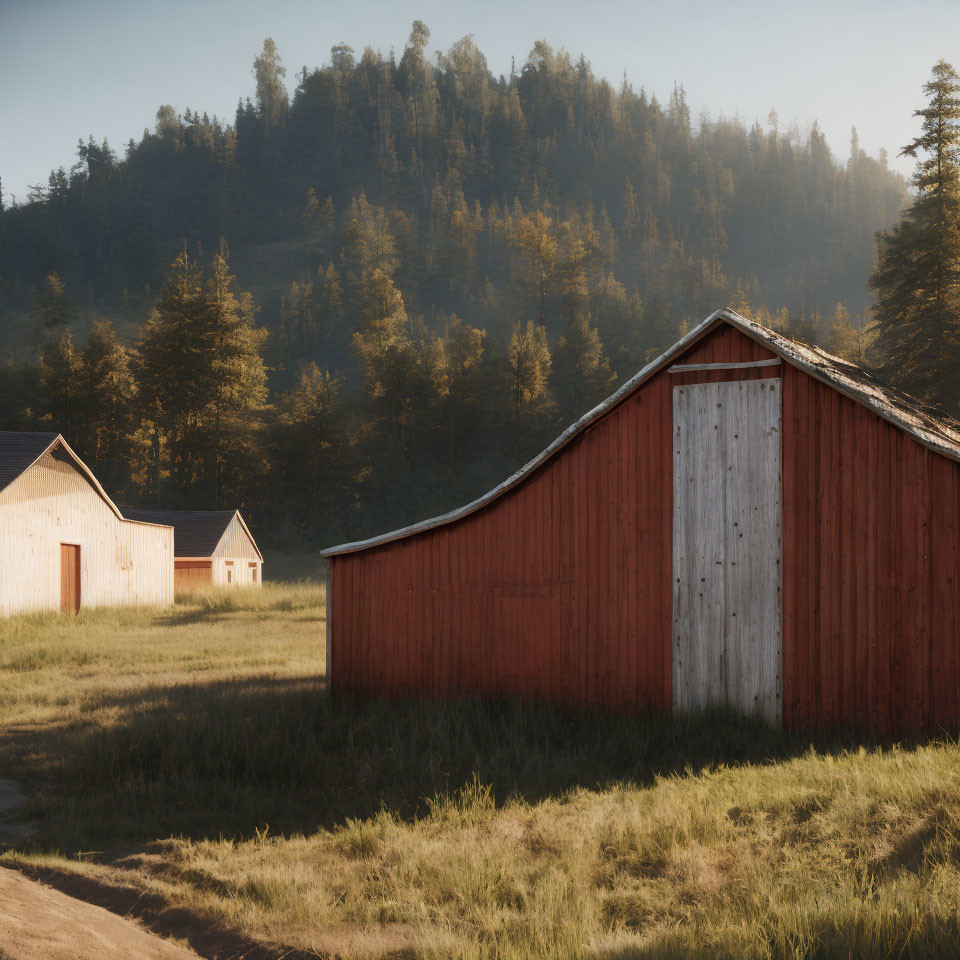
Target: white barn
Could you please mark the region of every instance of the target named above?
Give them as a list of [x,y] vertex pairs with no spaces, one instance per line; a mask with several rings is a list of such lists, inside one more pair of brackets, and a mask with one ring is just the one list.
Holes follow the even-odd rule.
[[58,433],[0,432],[0,616],[43,610],[62,610],[74,613],[82,607],[143,604],[162,605],[173,603],[173,561],[174,538],[171,526],[126,519],[87,467]]
[[174,557],[174,584],[176,592],[184,592],[207,586],[248,586],[257,587],[261,586],[263,558],[250,531],[238,510],[205,511],[148,509],[122,506],[123,515],[130,519],[173,526],[175,536]]

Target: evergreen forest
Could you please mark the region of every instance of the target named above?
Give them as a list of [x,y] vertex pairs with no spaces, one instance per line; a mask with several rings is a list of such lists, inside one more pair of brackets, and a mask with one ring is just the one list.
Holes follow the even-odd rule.
[[191,508],[239,507],[262,539],[315,547],[370,535],[454,508],[504,479],[576,419],[717,307],[728,306],[799,339],[871,366],[953,413],[958,409],[960,250],[957,75],[941,61],[927,89],[924,137],[906,149],[919,159],[913,186],[860,147],[853,128],[846,156],[834,155],[819,128],[782,124],[773,109],[763,123],[692,114],[679,84],[661,101],[624,77],[617,85],[594,75],[589,64],[539,41],[509,76],[494,76],[470,36],[429,57],[429,28],[417,20],[399,56],[335,45],[324,66],[288,76],[280,52],[269,38],[254,60],[250,85],[230,120],[162,105],[141,138],[119,149],[94,137],[78,144],[76,164],[52,172],[15,203],[0,191],[0,429],[60,430],[118,502]]

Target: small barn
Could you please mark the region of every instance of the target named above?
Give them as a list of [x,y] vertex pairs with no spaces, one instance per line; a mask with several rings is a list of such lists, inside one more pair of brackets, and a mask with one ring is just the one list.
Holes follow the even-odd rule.
[[176,592],[186,592],[207,586],[250,586],[259,587],[261,583],[263,559],[251,533],[238,510],[205,511],[163,510],[127,507],[120,508],[125,516],[131,519],[172,526],[174,531],[174,586]]
[[126,519],[79,457],[58,433],[0,432],[0,612],[2,616],[40,610],[62,610],[74,613],[82,607],[139,604],[161,605],[173,602],[173,530],[168,526]]
[[960,725],[960,424],[936,414],[852,364],[784,337],[727,309],[716,312],[561,435],[550,447],[494,490],[455,512],[378,537],[329,549],[327,663],[332,689],[364,696],[450,697],[462,695],[546,700],[583,708],[693,710],[718,705],[791,727],[845,727],[889,733]]

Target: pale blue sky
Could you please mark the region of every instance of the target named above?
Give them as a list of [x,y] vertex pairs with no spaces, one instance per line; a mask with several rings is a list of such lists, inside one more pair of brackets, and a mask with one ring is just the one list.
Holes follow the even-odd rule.
[[894,157],[918,129],[911,114],[922,102],[922,86],[940,56],[960,64],[960,3],[954,0],[926,0],[922,24],[937,24],[930,37],[919,34],[918,19],[901,0],[811,0],[787,5],[770,0],[718,4],[713,0],[661,3],[590,0],[447,2],[443,0],[231,0],[0,0],[0,170],[5,194],[25,198],[27,185],[45,180],[51,168],[74,163],[77,139],[107,137],[117,151],[152,125],[157,107],[165,102],[232,119],[238,96],[253,95],[252,62],[266,36],[273,36],[288,70],[288,88],[293,90],[297,70],[325,63],[335,42],[402,52],[412,20],[422,18],[432,30],[431,50],[444,49],[463,35],[473,34],[494,73],[508,73],[512,55],[520,66],[537,38],[589,59],[596,73],[618,83],[625,69],[633,85],[665,99],[675,81],[685,84],[692,110],[764,120],[773,106],[785,124],[796,119],[804,130],[817,118],[835,154],[847,158],[851,124],[857,125],[862,146],[872,155],[885,146],[895,167],[909,174],[913,163]]

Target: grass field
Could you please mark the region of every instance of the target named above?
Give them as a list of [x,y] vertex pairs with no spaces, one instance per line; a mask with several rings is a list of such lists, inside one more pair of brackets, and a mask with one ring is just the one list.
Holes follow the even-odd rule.
[[188,940],[206,957],[592,957],[607,960],[670,957],[939,957],[960,955],[960,749],[950,741],[936,741],[882,748],[825,740],[814,743],[715,715],[679,721],[654,716],[579,716],[543,707],[477,704],[356,703],[327,697],[323,680],[323,597],[317,586],[266,584],[261,592],[212,593],[179,602],[172,610],[85,611],[75,620],[50,615],[3,621],[0,627],[0,776],[21,780],[32,798],[25,814],[39,825],[36,837],[0,857],[1,862],[116,910],[132,912],[164,934]]

